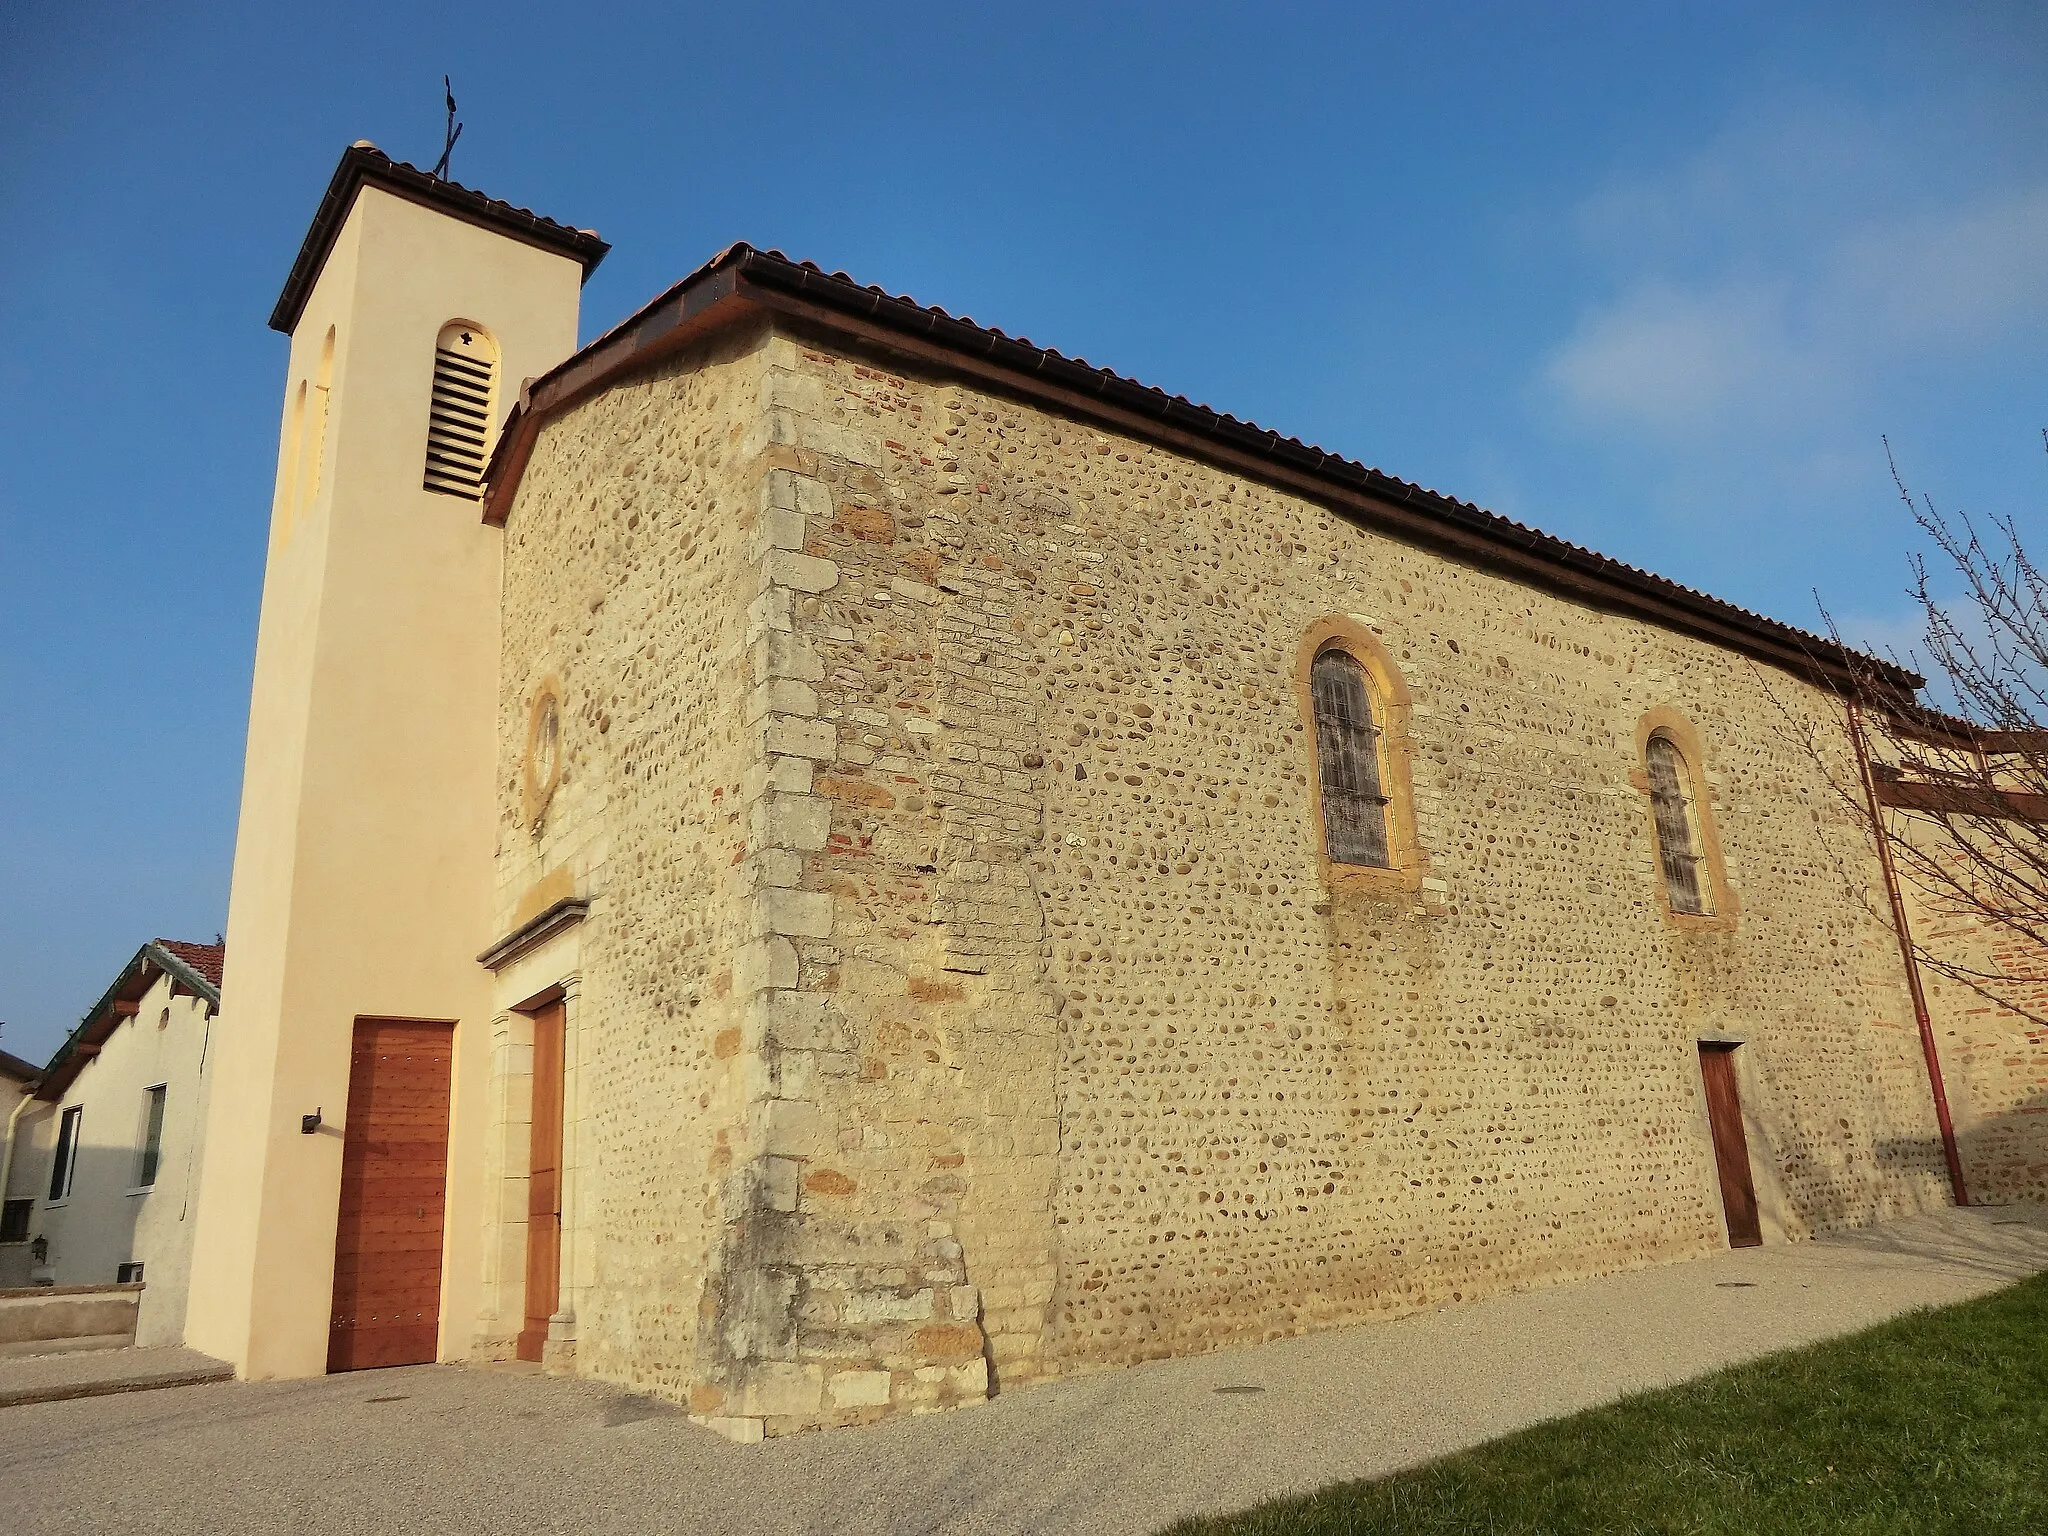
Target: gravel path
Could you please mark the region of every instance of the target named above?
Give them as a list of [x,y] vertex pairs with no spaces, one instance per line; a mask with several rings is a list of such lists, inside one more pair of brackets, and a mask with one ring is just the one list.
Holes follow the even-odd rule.
[[591,1384],[472,1367],[417,1367],[286,1383],[208,1385],[0,1409],[0,1501],[10,1532],[305,1533],[744,1533],[748,1536],[906,1536],[910,1533],[1146,1533],[1183,1514],[1226,1510],[1344,1478],[1384,1473],[1542,1420],[1744,1359],[1858,1329],[1914,1307],[1961,1301],[2048,1267],[2048,1210],[1956,1210],[1859,1234],[1744,1252],[1451,1308],[1408,1319],[1022,1389],[981,1408],[741,1447],[720,1440],[669,1407]]

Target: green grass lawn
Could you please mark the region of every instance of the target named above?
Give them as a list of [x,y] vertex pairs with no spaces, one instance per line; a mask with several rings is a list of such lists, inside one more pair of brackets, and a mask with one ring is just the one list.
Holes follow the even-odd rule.
[[1546,1533],[2042,1533],[2048,1536],[2048,1275],[1970,1303],[1907,1316],[1858,1335],[1736,1367],[1685,1385],[1561,1419],[1386,1479],[1334,1484],[1309,1497],[1271,1503],[1232,1517],[1176,1523],[1170,1536],[1333,1536]]

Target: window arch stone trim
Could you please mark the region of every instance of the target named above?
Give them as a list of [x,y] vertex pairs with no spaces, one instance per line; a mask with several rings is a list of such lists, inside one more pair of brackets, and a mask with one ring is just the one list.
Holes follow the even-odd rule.
[[[1640,793],[1645,826],[1649,833],[1650,869],[1659,905],[1668,923],[1680,931],[1734,931],[1742,906],[1728,879],[1707,776],[1707,753],[1702,735],[1687,717],[1669,706],[1655,706],[1639,717],[1634,734],[1634,765],[1629,781]],[[1705,875],[1710,913],[1696,914],[1674,910],[1662,871],[1660,846],[1648,769],[1648,751],[1651,738],[1662,735],[1672,743],[1682,761],[1698,844],[1696,869]]]
[[[1307,737],[1309,826],[1320,874],[1327,890],[1381,898],[1407,897],[1419,891],[1428,866],[1417,837],[1412,786],[1411,695],[1390,653],[1361,618],[1333,614],[1309,626],[1298,647],[1294,679],[1298,713]],[[1329,856],[1325,828],[1318,738],[1311,673],[1315,658],[1329,649],[1341,649],[1360,665],[1368,681],[1381,738],[1382,791],[1385,795],[1389,868],[1336,863]]]

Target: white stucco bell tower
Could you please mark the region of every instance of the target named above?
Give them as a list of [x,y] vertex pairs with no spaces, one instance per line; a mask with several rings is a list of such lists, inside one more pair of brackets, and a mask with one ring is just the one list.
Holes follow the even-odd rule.
[[439,1358],[465,1354],[480,1280],[481,1133],[490,1043],[490,978],[474,958],[490,941],[501,533],[483,522],[477,486],[496,431],[527,378],[544,373],[575,350],[580,284],[608,249],[601,240],[412,169],[361,143],[345,151],[270,322],[292,338],[258,637],[203,1178],[197,1202],[187,1342],[258,1379],[325,1370],[353,1029],[360,1018],[449,1022],[454,1038]]

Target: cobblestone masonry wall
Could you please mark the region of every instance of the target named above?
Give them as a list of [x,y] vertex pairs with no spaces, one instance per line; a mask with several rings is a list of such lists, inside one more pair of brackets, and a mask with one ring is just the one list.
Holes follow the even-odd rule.
[[[602,1212],[580,1368],[679,1396],[730,1433],[774,1432],[975,1400],[999,1383],[1192,1351],[1708,1250],[1723,1244],[1695,1041],[1737,1037],[1760,1195],[1780,1236],[1921,1209],[1946,1199],[1910,1011],[1853,822],[1778,711],[1824,723],[1826,700],[1713,647],[1555,599],[1360,530],[1294,496],[952,384],[907,376],[842,349],[780,334],[613,390],[546,429],[508,526],[505,742],[515,761],[537,679],[560,676],[570,769],[538,843],[517,823],[520,785],[506,769],[505,906],[567,858],[595,902],[581,948]],[[1292,681],[1303,632],[1336,615],[1374,632],[1407,682],[1420,878],[1398,897],[1331,889],[1317,853],[1308,733]],[[1663,909],[1636,733],[1654,708],[1677,710],[1706,742],[1702,772],[1740,917],[1681,927]]]
[[[740,1437],[986,1397],[984,1341],[958,1235],[958,1176],[921,1145],[892,1151],[893,1129],[852,1127],[835,1105],[872,1060],[855,1042],[917,1025],[924,1001],[902,998],[904,1022],[864,1009],[851,1020],[832,1005],[836,887],[817,870],[831,832],[833,780],[813,781],[842,751],[835,725],[818,717],[823,664],[793,614],[837,581],[833,564],[804,550],[831,519],[827,494],[781,431],[777,375],[750,342],[683,359],[568,412],[543,433],[508,524],[501,756],[500,922],[508,928],[557,890],[587,893],[593,906],[580,934],[576,1030],[592,1140],[588,1208],[570,1213],[572,1250],[591,1255],[578,1326],[578,1369],[687,1401],[702,1419]],[[529,716],[543,688],[561,699],[561,783],[534,818]],[[938,1173],[864,1199],[848,1172],[933,1156]]]
[[[2048,1024],[2048,982],[1991,984],[1982,992],[1943,974],[1937,966],[1923,965],[1922,975],[1969,1195],[1977,1203],[2048,1202]],[[2016,935],[1915,888],[1908,871],[1901,874],[1913,936],[1933,957],[1987,975],[2048,978],[2048,958]],[[1894,834],[1915,835],[1917,824],[1910,818],[1893,815]],[[2020,1007],[2006,1008],[1993,998],[2009,999]]]
[[[831,500],[805,545],[837,578],[796,612],[819,657],[818,717],[836,725],[837,758],[817,771],[833,824],[807,878],[838,893],[833,931],[805,953],[806,982],[829,992],[861,1063],[832,1101],[844,1164],[812,1175],[850,1200],[954,1202],[998,1377],[1010,1379],[1178,1353],[1703,1251],[1724,1243],[1695,1052],[1703,1035],[1741,1038],[1760,1188],[1780,1233],[1867,1221],[1943,1202],[1931,1109],[1890,935],[1872,915],[1855,829],[1778,710],[1833,719],[1825,699],[1717,649],[1534,592],[1354,528],[1300,498],[955,385],[915,379],[832,348],[779,337],[772,351],[779,433]],[[1378,900],[1326,887],[1311,818],[1309,736],[1291,685],[1300,636],[1328,616],[1351,615],[1380,637],[1413,694],[1411,767],[1425,873],[1414,894]],[[1679,711],[1707,742],[1704,778],[1742,914],[1730,924],[1678,926],[1663,910],[1636,742],[1637,722],[1658,706]]]
[[[733,971],[750,923],[746,865],[750,752],[742,716],[748,611],[734,596],[751,559],[753,474],[740,460],[740,438],[757,412],[758,367],[752,351],[738,346],[615,388],[570,412],[542,433],[505,534],[499,866],[501,932],[530,911],[529,892],[587,894],[593,907],[581,930],[577,1025],[589,1168],[573,1250],[588,1255],[576,1354],[580,1371],[680,1399],[705,1375],[698,1357],[727,1238],[722,1184],[746,1159],[747,1091],[733,1047],[746,1013]],[[526,785],[530,708],[544,685],[559,696],[561,779],[536,825]],[[502,1289],[500,1330],[516,1331],[524,1293],[516,1270]],[[523,1223],[523,1197],[507,1211]]]

